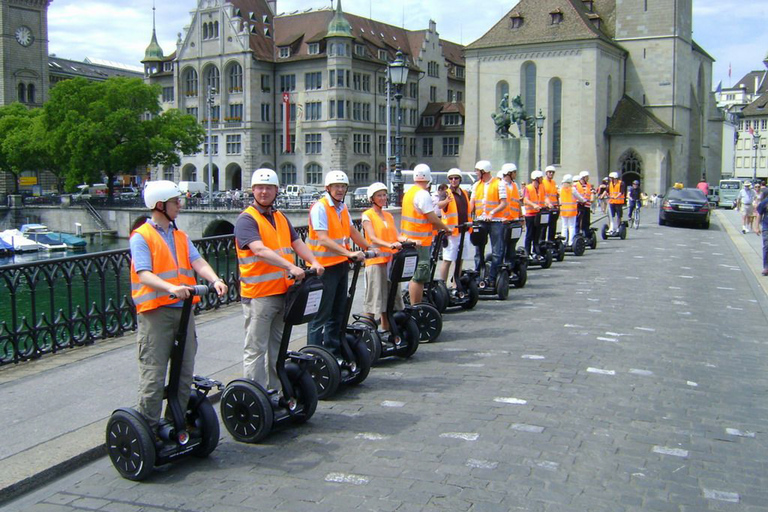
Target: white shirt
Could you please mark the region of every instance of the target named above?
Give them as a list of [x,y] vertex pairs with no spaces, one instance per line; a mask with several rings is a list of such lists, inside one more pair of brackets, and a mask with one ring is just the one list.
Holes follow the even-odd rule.
[[425,215],[431,212],[434,212],[434,206],[432,200],[431,194],[427,190],[421,189],[416,194],[414,198],[414,206],[416,210]]

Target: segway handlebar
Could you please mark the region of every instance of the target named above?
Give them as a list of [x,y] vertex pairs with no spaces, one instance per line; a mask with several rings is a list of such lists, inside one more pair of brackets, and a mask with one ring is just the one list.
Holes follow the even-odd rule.
[[416,242],[412,241],[405,241],[400,243],[403,249],[406,248],[411,248],[416,247]]
[[[361,251],[364,255],[364,259],[369,259],[377,257],[378,255],[375,250],[370,249],[365,251]],[[358,262],[357,262],[351,258],[349,258],[349,261],[355,263],[360,263]]]
[[[314,277],[318,275],[316,269],[312,268],[305,270],[305,274],[304,276],[305,278]],[[286,277],[291,280],[293,280],[297,277],[290,273],[288,273]]]
[[[200,284],[189,287],[190,293],[190,298],[196,296],[201,296],[210,293],[215,293],[216,291],[214,285],[207,285]],[[172,300],[177,298],[175,294],[171,294],[170,297]]]

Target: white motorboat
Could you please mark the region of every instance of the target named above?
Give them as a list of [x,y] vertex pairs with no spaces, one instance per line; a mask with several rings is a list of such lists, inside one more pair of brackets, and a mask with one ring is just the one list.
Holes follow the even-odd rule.
[[67,245],[62,239],[61,234],[51,232],[45,225],[39,224],[25,224],[21,226],[21,231],[25,237],[39,244],[43,250],[52,251],[67,250]]
[[41,245],[25,237],[23,233],[16,229],[11,229],[0,232],[0,239],[1,239],[13,247],[14,252],[26,252],[37,251],[41,249]]

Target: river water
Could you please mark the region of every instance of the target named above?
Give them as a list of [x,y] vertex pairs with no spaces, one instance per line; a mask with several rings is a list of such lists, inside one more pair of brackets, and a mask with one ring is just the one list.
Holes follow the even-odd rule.
[[16,254],[8,256],[0,256],[0,267],[7,265],[36,262],[68,257],[117,249],[126,249],[130,246],[128,239],[118,239],[110,237],[106,237],[99,241],[98,237],[94,237],[93,240],[88,240],[85,250],[75,251],[41,251]]

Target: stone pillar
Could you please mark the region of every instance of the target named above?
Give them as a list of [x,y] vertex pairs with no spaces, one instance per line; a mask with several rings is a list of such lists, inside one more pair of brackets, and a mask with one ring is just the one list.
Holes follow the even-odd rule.
[[331,168],[327,170],[342,170],[349,175],[347,149],[346,143],[348,136],[345,129],[343,132],[334,130],[330,130],[331,142],[332,142],[331,151]]

